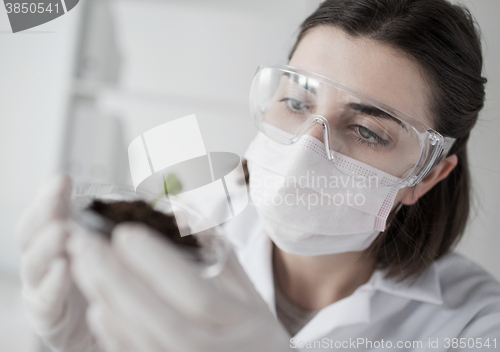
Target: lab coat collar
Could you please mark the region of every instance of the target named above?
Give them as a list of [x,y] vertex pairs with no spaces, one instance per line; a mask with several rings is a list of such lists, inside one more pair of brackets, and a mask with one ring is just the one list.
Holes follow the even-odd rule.
[[[432,263],[427,270],[422,273],[415,281],[408,279],[398,282],[398,278],[385,278],[386,271],[379,269],[375,270],[368,282],[359,287],[361,288],[380,291],[407,299],[425,302],[433,304],[441,304],[443,303],[437,267],[435,263]],[[274,301],[274,286],[272,264],[272,242],[262,229],[259,229],[260,235],[252,237],[240,258],[244,263],[242,263],[246,269],[256,288],[268,304],[273,312],[275,312]]]
[[[297,339],[310,340],[324,335],[336,327],[370,322],[371,298],[375,292],[383,292],[387,294],[398,296],[405,299],[426,302],[434,304],[443,304],[437,267],[434,263],[413,282],[409,280],[398,282],[396,278],[385,278],[386,271],[379,269],[375,270],[368,282],[357,288],[353,294],[324,308],[307,324],[296,335]],[[265,232],[257,219],[255,209],[247,209],[240,220],[239,226],[231,231],[240,239],[235,238],[238,249],[237,254],[242,265],[257,290],[268,306],[271,312],[276,316],[274,285],[272,265],[272,242]],[[242,231],[241,224],[249,231]],[[245,237],[241,234],[245,232]]]
[[398,278],[385,279],[386,271],[384,270],[376,270],[370,279],[365,285],[373,287],[373,289],[412,300],[420,301],[438,305],[443,303],[439,277],[436,263],[432,263],[416,280],[412,279],[406,279],[398,283]]
[[[320,310],[313,319],[302,328],[295,337],[298,339],[309,340],[323,336],[336,327],[366,322],[370,322],[370,298],[373,292],[373,288],[366,287],[362,285],[350,296],[336,302]],[[272,264],[272,242],[262,228],[250,238],[243,251],[239,251],[238,255],[240,262],[253,283],[255,288],[267,304],[272,313],[276,317],[275,297]]]

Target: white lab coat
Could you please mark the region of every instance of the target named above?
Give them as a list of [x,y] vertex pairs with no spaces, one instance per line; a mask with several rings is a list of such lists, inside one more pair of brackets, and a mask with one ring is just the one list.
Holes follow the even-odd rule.
[[[500,284],[484,270],[461,255],[453,253],[434,263],[413,285],[384,278],[384,271],[375,270],[368,282],[357,288],[353,294],[324,308],[292,338],[290,345],[301,351],[485,351],[500,351]],[[272,242],[263,230],[254,206],[250,204],[241,214],[223,225],[228,237],[235,247],[236,253],[244,269],[272,312],[276,314],[271,256]]]

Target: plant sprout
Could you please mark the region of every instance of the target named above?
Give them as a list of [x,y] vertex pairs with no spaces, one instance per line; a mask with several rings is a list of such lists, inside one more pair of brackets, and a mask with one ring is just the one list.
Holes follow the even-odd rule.
[[[181,192],[182,188],[182,185],[175,174],[171,173],[166,176],[166,178],[163,174],[163,191],[153,200],[149,203],[153,208],[156,204],[162,197],[167,196],[170,194],[175,195]],[[167,184],[171,186],[167,189]]]
[[[171,173],[166,176],[167,177],[163,176],[164,195],[165,194],[166,195],[170,194],[175,195],[181,192],[182,188],[182,185],[175,174]],[[169,184],[171,189],[167,189],[167,184]]]

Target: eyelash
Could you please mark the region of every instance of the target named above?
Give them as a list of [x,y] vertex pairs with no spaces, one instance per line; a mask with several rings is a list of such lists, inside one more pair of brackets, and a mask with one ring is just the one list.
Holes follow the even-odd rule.
[[[356,131],[357,135],[356,139],[358,143],[362,144],[366,144],[370,147],[374,148],[378,148],[379,146],[386,147],[389,143],[389,142],[380,137],[375,133],[364,126],[359,125],[355,125],[351,127]],[[281,102],[285,102],[287,106],[287,110],[294,114],[302,114],[301,109],[296,109],[292,107],[290,102],[296,102],[305,106],[305,107],[309,112],[311,109],[308,105],[297,99],[289,97],[285,97],[278,101]],[[369,131],[372,136],[377,142],[371,142],[367,140],[360,136],[359,128],[364,128]]]
[[311,111],[311,109],[308,105],[297,99],[292,98],[288,97],[285,97],[278,101],[281,102],[285,102],[289,111],[294,114],[299,114],[301,113],[300,110],[295,109],[292,107],[290,102],[296,102],[304,105],[307,110],[310,111]]
[[[360,125],[354,125],[353,128],[356,131],[357,135],[356,137],[358,142],[361,144],[368,144],[370,148],[371,147],[376,148],[380,146],[384,147],[388,146],[389,142],[378,136],[377,134],[365,127]],[[369,131],[372,136],[376,141],[377,142],[371,142],[367,140],[362,137],[359,131],[359,128],[364,128]]]

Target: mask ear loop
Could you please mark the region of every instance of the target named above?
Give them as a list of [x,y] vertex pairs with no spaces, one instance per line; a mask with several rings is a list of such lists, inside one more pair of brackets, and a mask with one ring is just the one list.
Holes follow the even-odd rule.
[[296,135],[291,139],[292,143],[296,142],[307,132],[314,123],[318,123],[322,125],[323,133],[323,140],[325,147],[326,155],[330,161],[335,162],[335,158],[332,153],[330,149],[330,142],[329,144],[330,137],[329,124],[325,117],[321,115],[312,115],[306,122]]
[[399,212],[403,205],[402,203],[399,203],[394,212],[394,216],[395,215]]
[[396,215],[400,210],[402,208],[403,204],[402,205],[401,201],[395,209],[394,212],[392,212],[390,216],[391,220],[391,221],[386,224],[385,231],[389,228],[392,223],[392,221]]

